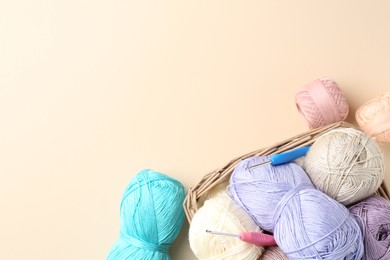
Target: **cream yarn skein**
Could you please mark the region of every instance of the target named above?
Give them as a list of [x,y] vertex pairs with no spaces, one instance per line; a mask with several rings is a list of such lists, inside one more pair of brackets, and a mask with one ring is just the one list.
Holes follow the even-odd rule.
[[362,132],[352,128],[340,128],[331,131],[323,135],[314,143],[305,157],[303,166],[315,186],[322,191],[339,202],[345,205],[350,205],[363,199],[375,193],[381,184],[384,178],[384,163],[383,154],[375,140],[369,137]]
[[288,260],[288,257],[284,254],[280,248],[276,246],[274,246],[266,248],[266,251],[265,251],[260,259],[261,260]]
[[215,186],[209,190],[203,195],[198,199],[198,206],[201,207],[203,206],[204,202],[212,198],[213,198],[222,192],[226,191],[226,188],[229,184],[228,180],[227,180]]
[[195,214],[190,225],[189,234],[189,238],[190,246],[194,254],[200,259],[218,260],[223,259],[242,260],[240,259],[257,260],[262,254],[265,248],[244,242],[237,238],[210,234],[205,232],[207,229],[212,230],[238,234],[245,231],[254,231],[261,232],[261,230],[244,210],[239,207],[228,195],[224,190],[212,198],[206,201],[202,207]]
[[390,143],[390,93],[387,93],[371,100],[365,103],[359,107],[355,114],[356,120],[360,127],[367,135],[371,136],[376,139],[380,143]]

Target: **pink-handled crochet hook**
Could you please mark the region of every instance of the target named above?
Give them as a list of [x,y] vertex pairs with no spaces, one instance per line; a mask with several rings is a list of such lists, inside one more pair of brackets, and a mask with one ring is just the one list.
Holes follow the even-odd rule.
[[276,245],[276,241],[275,241],[273,236],[272,235],[268,235],[260,232],[243,232],[239,234],[234,234],[222,232],[207,230],[206,231],[206,232],[211,234],[227,236],[236,237],[242,240],[243,241],[259,246],[272,246]]

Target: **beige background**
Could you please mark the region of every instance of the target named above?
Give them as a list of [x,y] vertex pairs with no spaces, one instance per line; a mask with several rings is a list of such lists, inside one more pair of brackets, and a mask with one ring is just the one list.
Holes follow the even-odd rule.
[[[0,237],[1,259],[104,259],[119,233],[119,206],[123,190],[132,177],[142,168],[151,168],[176,177],[188,188],[209,171],[237,156],[307,130],[295,107],[294,95],[301,86],[321,76],[330,76],[340,84],[350,103],[351,111],[348,121],[354,122],[354,111],[364,102],[389,90],[390,80],[390,26],[390,1],[335,1],[156,1],[86,0],[56,1],[0,0]],[[194,259],[187,242],[188,223],[171,249],[173,259]],[[384,148],[388,165],[390,149]]]

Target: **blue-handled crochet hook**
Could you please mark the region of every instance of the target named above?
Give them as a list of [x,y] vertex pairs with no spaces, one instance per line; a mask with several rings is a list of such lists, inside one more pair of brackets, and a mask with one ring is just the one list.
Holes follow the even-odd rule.
[[249,169],[257,167],[266,164],[270,164],[274,166],[290,162],[291,161],[303,156],[307,153],[310,148],[310,146],[305,146],[290,151],[278,154],[272,155],[269,160],[264,162],[247,167],[247,169]]

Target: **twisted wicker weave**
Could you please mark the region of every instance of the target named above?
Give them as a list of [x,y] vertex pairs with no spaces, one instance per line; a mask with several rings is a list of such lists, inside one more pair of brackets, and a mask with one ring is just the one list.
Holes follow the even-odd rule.
[[[311,130],[293,137],[281,142],[277,143],[272,146],[260,149],[238,157],[232,160],[224,166],[207,174],[196,184],[190,187],[189,189],[183,205],[189,223],[191,223],[192,218],[199,208],[199,199],[210,191],[215,186],[228,180],[235,167],[240,161],[253,156],[270,155],[283,152],[300,147],[313,144],[317,138],[333,129],[341,127],[355,127],[347,122],[339,122],[319,128]],[[378,194],[387,199],[390,199],[383,184],[378,190]]]

